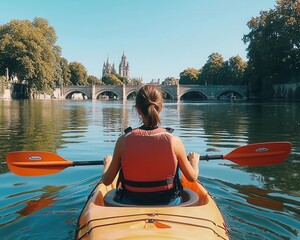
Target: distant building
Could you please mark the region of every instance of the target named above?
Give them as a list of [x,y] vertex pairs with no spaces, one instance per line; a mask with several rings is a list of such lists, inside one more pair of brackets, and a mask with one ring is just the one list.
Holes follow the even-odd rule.
[[156,80],[157,79],[152,79],[150,83],[150,84],[159,85],[160,85],[160,79]]
[[108,57],[106,62],[104,62],[103,66],[102,75],[103,77],[107,75],[108,74],[114,74],[116,73],[114,63],[112,64],[110,64],[109,59]]
[[121,75],[123,77],[127,78],[129,81],[130,77],[130,71],[129,64],[127,60],[127,58],[123,50],[123,55],[122,55],[120,64],[119,65],[119,75]]
[[[123,77],[127,78],[129,81],[130,77],[130,70],[129,63],[125,54],[123,50],[123,55],[122,55],[120,64],[119,65],[119,70],[118,74]],[[106,62],[104,62],[102,72],[102,77],[103,77],[108,74],[116,74],[115,66],[113,62],[112,65],[109,61],[109,59],[108,57]]]

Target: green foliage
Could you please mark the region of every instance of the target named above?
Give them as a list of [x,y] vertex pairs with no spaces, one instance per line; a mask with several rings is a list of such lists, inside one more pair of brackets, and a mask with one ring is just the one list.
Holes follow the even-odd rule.
[[208,58],[208,60],[201,70],[201,74],[199,76],[199,81],[201,84],[210,85],[224,84],[225,73],[224,72],[224,64],[225,66],[224,60],[222,55],[218,53],[212,53]]
[[[247,25],[251,31],[243,37],[244,43],[248,44],[248,62],[243,61],[239,56],[230,57],[228,61],[224,61],[223,56],[218,53],[212,53],[205,64],[200,70],[189,68],[180,73],[180,80],[170,77],[165,79],[161,84],[166,85],[191,84],[215,85],[226,84],[236,85],[249,83],[254,94],[268,98],[273,97],[272,85],[280,83],[300,82],[300,0],[278,0],[275,8],[268,11],[261,11],[259,16],[251,18]],[[48,21],[42,18],[35,18],[32,22],[27,20],[13,20],[6,24],[0,26],[0,72],[4,72],[7,67],[11,78],[16,76],[20,82],[26,82],[31,92],[45,92],[64,85],[83,85],[90,84],[99,85],[103,84],[116,85],[142,85],[142,79],[134,79],[130,80],[115,73],[104,76],[101,81],[97,77],[89,76],[84,66],[77,62],[68,63],[66,59],[61,57],[61,48],[56,45],[57,36],[53,27],[49,26]]]
[[129,84],[130,81],[125,77],[123,77],[120,75],[115,73],[114,75],[119,79],[120,79],[121,82],[126,85]]
[[61,57],[60,60],[60,65],[61,71],[62,77],[61,75],[62,82],[56,86],[70,85],[72,84],[71,79],[71,73],[67,59]]
[[243,60],[240,56],[236,55],[238,56],[232,57],[227,61],[226,60],[224,66],[225,80],[226,84],[235,85],[241,85],[246,84],[246,75],[245,77],[247,66],[247,62],[243,61]]
[[99,79],[95,76],[89,75],[87,79],[87,83],[91,85],[104,85],[104,83]]
[[102,82],[106,84],[107,85],[122,85],[123,83],[121,79],[119,78],[118,77],[116,74],[108,74],[106,75],[102,78]]
[[180,73],[179,85],[180,84],[199,84],[198,78],[199,74],[199,70],[198,70],[194,68],[189,68]]
[[28,84],[29,89],[33,89],[36,91],[43,91],[54,87],[53,81],[59,74],[59,65],[58,61],[60,56],[60,48],[55,45],[56,39],[55,29],[48,25],[48,21],[41,18],[35,18],[32,22],[25,20],[13,20],[6,24],[0,26],[0,71],[4,71],[5,67],[9,69],[10,76],[16,76],[21,81],[25,80]]
[[224,61],[222,55],[218,53],[212,53],[208,58],[208,60],[201,70],[199,74],[199,83],[206,85],[239,85],[246,84],[245,74],[247,66],[247,62],[243,61],[240,56],[231,57],[228,61]]
[[173,77],[169,77],[165,79],[162,83],[162,85],[179,85],[179,79],[177,79]]
[[73,85],[87,85],[88,82],[87,81],[88,77],[87,72],[85,68],[81,63],[76,62],[72,62],[69,64],[70,74],[70,80]]
[[243,36],[243,41],[248,44],[248,55],[249,59],[248,66],[251,73],[251,86],[254,93],[261,96],[270,97],[272,93],[271,88],[272,84],[294,82],[300,81],[300,1],[294,0],[279,0],[275,8],[268,11],[262,11],[258,17],[254,17],[247,23],[250,30],[248,34]]
[[130,79],[132,80],[127,84],[137,86],[139,85],[142,85],[142,79],[136,78],[132,78],[134,79]]

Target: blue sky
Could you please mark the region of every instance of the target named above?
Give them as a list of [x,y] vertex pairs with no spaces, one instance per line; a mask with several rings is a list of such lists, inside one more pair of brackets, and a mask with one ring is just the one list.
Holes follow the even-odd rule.
[[13,19],[26,19],[31,21],[36,17],[41,17],[47,19],[50,25],[55,28],[58,38],[57,43],[62,49],[62,54],[69,62],[76,61],[82,63],[86,68],[89,75],[101,77],[103,63],[108,58],[118,66],[124,49],[129,62],[132,77],[142,77],[145,84],[153,79],[163,80],[167,77],[179,77],[180,72],[190,67],[198,69],[204,65],[211,53],[218,52],[227,60],[233,56],[239,55],[246,61],[246,46],[241,39],[249,30],[246,24],[253,16],[258,16],[260,11],[273,9],[276,4],[276,0],[161,0],[17,0],[1,0],[0,25],[7,23]]

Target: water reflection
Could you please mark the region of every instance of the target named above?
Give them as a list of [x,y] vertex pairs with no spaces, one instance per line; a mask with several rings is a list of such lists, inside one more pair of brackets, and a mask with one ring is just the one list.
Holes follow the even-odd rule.
[[[176,102],[165,102],[162,114],[162,126],[175,128],[175,134],[181,137],[188,151],[197,151],[202,154],[225,154],[237,147],[250,143],[269,141],[291,141],[293,145],[292,153],[285,163],[267,167],[242,167],[228,161],[200,162],[200,178],[219,204],[231,230],[233,239],[294,239],[299,237],[300,203],[299,186],[300,172],[300,103],[286,103],[280,102],[252,103]],[[115,141],[125,128],[139,126],[140,121],[134,109],[134,102],[102,101],[0,101],[0,162],[4,162],[5,154],[10,151],[33,150],[57,152],[65,158],[72,160],[97,160],[107,154],[112,154]],[[100,176],[101,169],[95,168],[68,169],[54,176],[46,176],[41,183],[39,177],[37,181],[31,180],[30,189],[18,192],[17,186],[7,185],[8,182],[18,182],[18,177],[8,173],[7,165],[1,164],[0,170],[1,188],[1,223],[7,225],[0,232],[15,228],[15,223],[23,228],[24,233],[30,236],[26,221],[19,220],[32,219],[36,212],[51,208],[55,212],[64,213],[64,215],[52,214],[43,215],[46,221],[64,220],[65,225],[59,229],[66,234],[64,239],[70,239],[79,213],[93,184]],[[62,182],[67,188],[57,188],[48,192],[46,186],[55,182],[60,186]],[[56,237],[61,236],[55,229],[48,228],[49,233]],[[32,226],[28,227],[31,231],[38,223],[37,219]],[[94,180],[88,184],[84,181],[90,177]],[[76,178],[78,184],[70,187]],[[63,193],[64,199],[56,196]]]
[[202,183],[209,188],[210,192],[213,196],[217,196],[215,199],[219,204],[226,219],[229,219],[235,223],[234,226],[229,224],[230,229],[229,229],[232,239],[267,239],[265,240],[274,239],[296,239],[299,234],[299,217],[289,218],[291,212],[297,213],[300,206],[299,201],[291,203],[291,198],[279,190],[272,190],[246,185],[234,184],[220,180],[214,179],[203,178]]
[[[55,152],[59,148],[63,148],[66,143],[73,142],[69,139],[77,139],[84,136],[84,135],[87,130],[88,123],[86,119],[87,115],[86,108],[85,106],[76,105],[70,106],[65,108],[65,103],[60,101],[32,101],[26,100],[24,101],[1,101],[0,116],[1,121],[0,148],[0,156],[1,160],[5,158],[6,152],[15,151],[32,151],[36,150],[43,151],[51,151]],[[6,165],[0,164],[0,171],[2,172],[7,171]]]
[[247,143],[248,137],[247,133],[248,133],[247,114],[245,110],[246,106],[245,105],[214,103],[206,104],[208,103],[196,104],[183,104],[180,108],[180,128],[190,128],[196,130],[201,130],[199,137],[204,138],[206,142],[206,144],[212,148],[226,147],[230,148],[234,148]]
[[[57,194],[67,186],[45,186],[41,189],[31,190],[18,193],[7,196],[6,199],[10,199],[11,204],[8,205],[4,208],[0,208],[0,212],[2,212],[0,226],[3,227],[13,222],[17,222],[22,218],[33,213],[51,205],[56,202]],[[13,212],[12,209],[17,209]],[[18,214],[16,217],[16,213]],[[26,205],[23,207],[21,206]]]
[[[133,102],[104,102],[99,101],[85,103],[81,102],[47,101],[1,101],[0,117],[1,121],[0,148],[0,157],[4,163],[5,152],[28,150],[51,151],[55,152],[72,144],[86,143],[90,140],[86,135],[91,131],[91,127],[95,124],[100,128],[99,133],[103,142],[113,143],[123,130],[129,126],[135,127],[139,125],[139,120],[135,110]],[[190,103],[186,102],[178,103],[166,102],[162,116],[164,126],[170,126],[175,128],[175,133],[181,137],[187,142],[194,142],[189,147],[199,148],[203,152],[216,152],[225,153],[230,149],[253,142],[288,140],[294,144],[294,151],[299,153],[300,120],[300,110],[298,104],[266,103],[262,104],[258,103],[237,103],[233,104],[227,103]],[[260,179],[269,189],[277,187],[292,190],[299,190],[299,185],[294,184],[299,178],[300,167],[298,154],[292,154],[288,161],[290,163],[264,168],[259,167],[243,168],[248,172],[259,173]],[[8,170],[5,164],[0,164],[0,172],[7,172]]]
[[57,201],[56,198],[57,193],[59,192],[67,186],[58,186],[60,187],[54,186],[44,186],[42,190],[43,194],[42,194],[37,198],[30,200],[26,203],[26,206],[19,211],[18,212],[21,216],[25,216],[49,206]]

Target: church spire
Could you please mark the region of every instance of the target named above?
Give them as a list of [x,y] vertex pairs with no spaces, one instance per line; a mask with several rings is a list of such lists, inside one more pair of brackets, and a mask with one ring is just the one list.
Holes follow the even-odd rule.
[[130,77],[130,73],[129,64],[127,60],[127,55],[126,57],[125,52],[123,49],[123,55],[122,53],[121,61],[119,67],[119,75],[121,75],[123,77],[127,78],[129,81]]
[[[123,50],[123,53],[121,57],[121,61],[119,65],[119,75],[128,79],[129,81],[130,79],[130,71],[129,64],[127,60],[127,56],[125,54],[125,50]],[[116,72],[115,65],[113,62],[111,65],[110,60],[108,56],[105,62],[104,60],[102,72],[102,77],[104,77],[108,74],[115,74]]]

